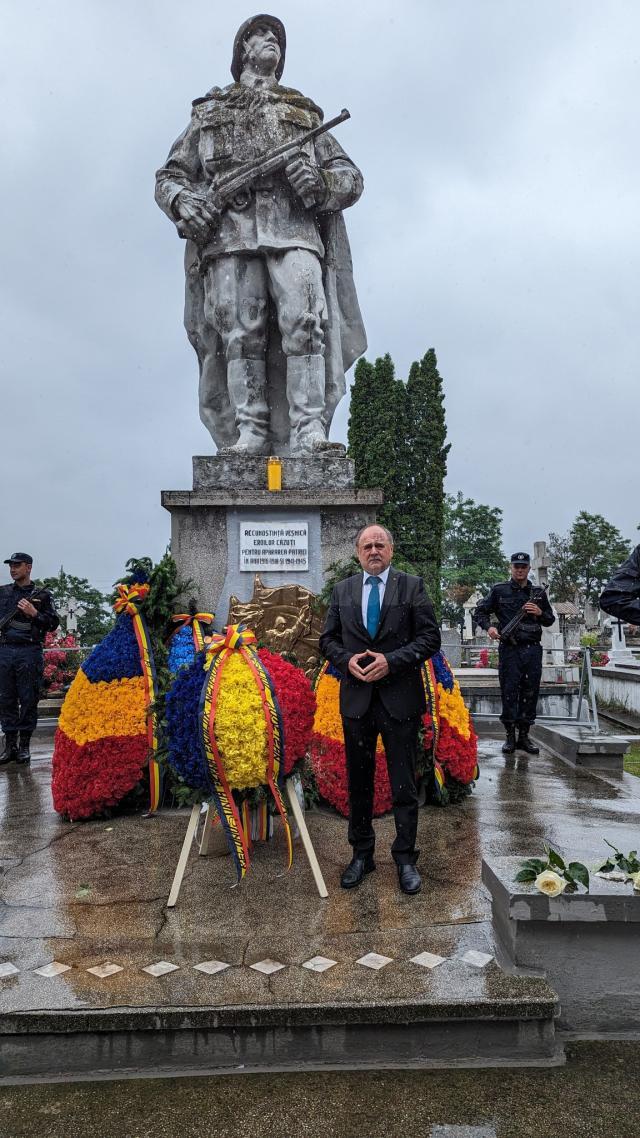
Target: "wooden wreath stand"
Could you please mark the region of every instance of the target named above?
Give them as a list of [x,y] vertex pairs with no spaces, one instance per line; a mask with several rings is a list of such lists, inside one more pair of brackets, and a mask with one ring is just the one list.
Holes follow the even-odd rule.
[[[199,856],[206,856],[208,852],[211,829],[217,814],[212,802],[204,804],[196,804],[192,808],[184,841],[181,850],[166,908],[173,908],[177,903],[186,867],[197,832],[201,814],[204,819],[199,845]],[[285,785],[291,811],[295,820],[313,875],[320,897],[324,899],[328,897],[328,893],[309,833],[294,783],[297,776],[287,779]]]

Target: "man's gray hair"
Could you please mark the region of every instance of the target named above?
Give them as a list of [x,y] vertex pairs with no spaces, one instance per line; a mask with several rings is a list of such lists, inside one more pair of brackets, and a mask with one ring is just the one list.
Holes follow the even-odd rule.
[[355,543],[356,548],[358,547],[362,534],[368,529],[376,526],[382,530],[385,534],[387,539],[392,546],[394,545],[394,540],[391,531],[384,526],[377,523],[370,523],[365,526],[361,527],[356,536]]

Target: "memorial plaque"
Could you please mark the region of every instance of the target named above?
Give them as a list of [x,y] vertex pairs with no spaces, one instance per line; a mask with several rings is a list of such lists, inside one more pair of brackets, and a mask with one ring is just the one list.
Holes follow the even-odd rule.
[[308,521],[268,522],[270,521],[240,521],[240,572],[279,571],[307,571],[309,567],[308,562]]

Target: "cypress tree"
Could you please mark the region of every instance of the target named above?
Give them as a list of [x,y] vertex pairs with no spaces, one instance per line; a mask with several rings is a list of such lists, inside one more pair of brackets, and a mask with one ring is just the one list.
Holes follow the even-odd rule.
[[406,388],[403,382],[396,379],[391,355],[387,354],[373,364],[362,358],[356,366],[355,379],[351,394],[348,440],[349,455],[354,459],[356,488],[382,487],[385,503],[377,512],[380,523],[388,527],[400,545],[403,526],[408,460],[406,437]]
[[446,443],[446,428],[443,387],[434,349],[429,349],[421,361],[412,365],[407,386],[407,438],[410,463],[406,500],[404,508],[405,528],[403,551],[406,557],[418,567],[439,616],[441,601],[441,579],[444,531],[444,482],[450,445]]
[[438,371],[435,351],[431,348],[420,362],[412,364],[407,385],[395,378],[393,363],[388,353],[373,364],[362,358],[357,365],[351,399],[348,440],[350,456],[354,459],[357,488],[382,487],[385,503],[378,511],[379,521],[394,533],[396,549],[422,575],[439,616],[444,532],[444,483],[448,450],[442,380]]

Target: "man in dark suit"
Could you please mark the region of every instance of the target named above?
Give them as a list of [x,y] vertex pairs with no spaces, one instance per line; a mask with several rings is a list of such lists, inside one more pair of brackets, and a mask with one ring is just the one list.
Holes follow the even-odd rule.
[[355,888],[375,866],[373,857],[375,838],[372,822],[376,743],[380,734],[384,746],[392,793],[396,835],[391,852],[397,866],[400,888],[407,893],[417,893],[422,883],[416,865],[419,852],[416,848],[418,809],[415,775],[419,725],[426,706],[421,670],[422,663],[440,649],[441,638],[436,619],[421,578],[406,574],[392,568],[393,537],[384,527],[373,525],[361,530],[356,539],[356,553],[364,571],[336,584],[320,642],[321,653],[341,672],[340,705],[344,731],[350,805],[348,838],[353,850],[353,858],[341,877],[343,888]]

